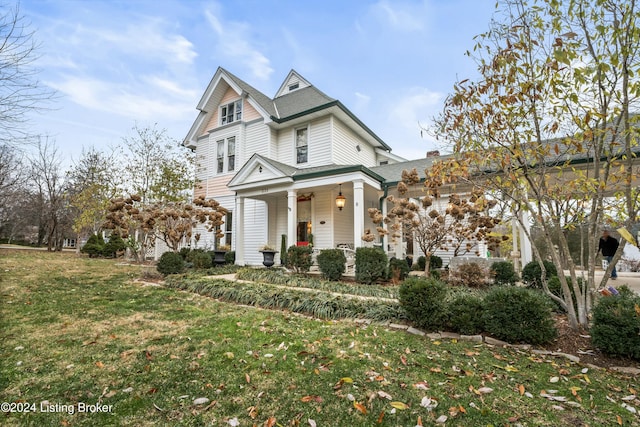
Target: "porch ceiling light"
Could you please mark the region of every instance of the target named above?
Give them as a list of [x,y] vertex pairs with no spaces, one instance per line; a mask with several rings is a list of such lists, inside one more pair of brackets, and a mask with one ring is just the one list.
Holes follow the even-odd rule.
[[340,189],[339,194],[336,198],[336,205],[340,211],[344,208],[346,202],[346,198],[342,195],[341,188],[341,184],[338,185],[340,185]]

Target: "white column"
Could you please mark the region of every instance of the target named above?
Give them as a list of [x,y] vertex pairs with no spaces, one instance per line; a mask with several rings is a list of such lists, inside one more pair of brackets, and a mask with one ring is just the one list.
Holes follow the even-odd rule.
[[234,227],[235,235],[235,239],[236,265],[245,265],[244,254],[245,254],[244,239],[244,223],[245,219],[244,210],[244,197],[240,196],[236,196],[234,218],[235,222]]
[[288,211],[287,220],[287,246],[291,246],[296,244],[297,240],[297,190],[289,190],[287,196],[287,207]]
[[354,216],[353,220],[354,238],[354,247],[362,247],[362,236],[364,233],[364,184],[363,180],[355,180],[353,183],[353,198]]

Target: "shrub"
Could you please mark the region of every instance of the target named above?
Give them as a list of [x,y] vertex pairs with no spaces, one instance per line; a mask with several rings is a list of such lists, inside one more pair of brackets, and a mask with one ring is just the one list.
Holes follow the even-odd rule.
[[325,279],[335,281],[339,280],[346,269],[346,258],[343,251],[339,249],[327,249],[321,251],[317,257],[318,266],[322,274]]
[[312,248],[309,246],[299,246],[293,245],[288,248],[287,253],[287,267],[294,270],[297,273],[304,273],[308,272],[312,264]]
[[389,260],[389,277],[393,283],[399,283],[408,277],[410,271],[408,263],[406,259],[398,259],[394,257]]
[[515,285],[519,278],[516,272],[512,263],[508,261],[500,261],[492,263],[490,270],[494,280],[494,284],[501,285]]
[[428,331],[442,330],[446,320],[447,306],[446,302],[447,286],[442,282],[438,280],[415,277],[410,277],[401,284],[399,291],[399,302],[406,312],[408,317],[415,325]]
[[449,313],[449,323],[452,330],[461,334],[470,335],[477,334],[483,331],[482,316],[484,306],[481,298],[477,296],[469,294],[461,294],[453,299],[449,305],[448,311]]
[[497,338],[513,343],[522,342],[533,344],[542,344],[550,341],[555,338],[557,333],[552,316],[551,306],[545,296],[538,292],[526,288],[497,286],[489,290],[484,300],[484,310],[482,318],[485,331]]
[[225,261],[225,264],[235,264],[236,255],[235,251],[230,251],[226,252],[224,257]]
[[[434,255],[430,255],[430,270],[439,269],[443,267],[443,261],[441,257]],[[426,264],[426,260],[425,256],[421,256],[417,260],[413,267],[419,271],[424,271]]]
[[192,260],[193,268],[198,269],[207,269],[212,267],[212,259],[210,254],[206,252],[196,252],[191,258]]
[[200,248],[196,248],[198,249],[190,249],[188,253],[186,255],[184,259],[187,263],[193,263],[194,261],[194,257],[198,254],[205,253],[205,250]]
[[489,279],[489,273],[487,270],[477,263],[470,263],[460,264],[457,269],[450,271],[448,282],[453,285],[460,285],[475,288],[483,288],[487,287],[492,283]]
[[165,276],[171,274],[177,274],[182,272],[184,268],[184,261],[179,253],[171,252],[164,252],[161,256],[157,263],[156,267],[158,271]]
[[184,260],[186,260],[186,258],[189,253],[191,249],[188,247],[184,247],[180,249],[179,253],[183,259]]
[[[531,261],[523,268],[522,273],[522,280],[528,287],[533,288],[541,288],[542,286],[541,280],[542,272],[540,266],[537,261]],[[548,261],[543,262],[546,272],[546,279],[548,280],[554,276],[557,276],[557,270],[554,264]]]
[[625,292],[617,296],[601,297],[593,309],[593,322],[590,331],[593,344],[604,352],[613,355],[629,357],[640,360],[640,316],[637,311],[637,307],[640,306],[640,298],[635,295],[630,295]]
[[95,257],[99,257],[103,255],[105,243],[103,238],[101,234],[92,234],[87,241],[85,245],[81,248],[81,252],[88,254],[91,258]]
[[382,249],[378,248],[361,247],[356,249],[355,262],[355,271],[356,281],[367,284],[372,284],[382,278],[386,277],[387,256]]
[[106,257],[113,257],[113,258],[117,257],[118,253],[126,249],[126,244],[119,234],[114,232],[110,235],[109,240],[104,246],[102,254]]

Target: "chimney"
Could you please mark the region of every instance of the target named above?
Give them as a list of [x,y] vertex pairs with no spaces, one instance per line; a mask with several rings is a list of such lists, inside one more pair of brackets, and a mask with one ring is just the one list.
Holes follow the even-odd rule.
[[426,157],[429,158],[434,157],[438,157],[440,156],[440,152],[437,150],[432,150],[434,151],[429,151],[426,153]]

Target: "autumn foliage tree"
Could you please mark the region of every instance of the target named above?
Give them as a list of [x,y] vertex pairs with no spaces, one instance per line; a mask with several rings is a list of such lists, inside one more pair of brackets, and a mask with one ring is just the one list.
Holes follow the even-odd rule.
[[[464,80],[456,84],[438,123],[439,137],[451,142],[454,153],[465,160],[476,173],[476,178],[490,191],[500,192],[516,211],[526,212],[533,217],[548,247],[556,247],[548,253],[558,270],[568,269],[570,281],[562,273],[559,277],[563,296],[559,297],[550,292],[543,278],[544,290],[567,311],[570,325],[588,327],[588,314],[598,285],[594,275],[599,234],[602,223],[633,228],[637,221],[639,202],[637,187],[638,119],[637,111],[640,99],[640,13],[636,0],[506,0],[499,3],[502,18],[493,21],[489,31],[476,38],[477,43],[470,55],[476,60],[480,77],[474,80]],[[587,289],[580,286],[570,253],[565,231],[577,225],[587,225],[588,281]],[[543,260],[534,247],[534,253],[544,273]],[[614,262],[622,255],[623,241]],[[526,231],[523,216],[516,215]]]
[[[495,201],[487,198],[479,188],[474,188],[466,195],[454,193],[449,194],[446,207],[436,201],[441,198],[441,187],[448,183],[438,172],[444,169],[439,164],[428,172],[423,184],[416,168],[410,171],[404,170],[397,188],[399,196],[388,195],[387,200],[392,205],[385,217],[379,209],[370,208],[368,212],[374,223],[378,224],[377,231],[380,236],[387,235],[395,242],[407,235],[411,235],[424,254],[429,257],[437,250],[451,251],[455,257],[469,253],[479,254],[477,250],[479,242],[487,242],[490,247],[500,242],[497,238],[491,235],[491,231],[499,223],[499,219],[491,216],[488,210],[495,205]],[[430,262],[425,262],[425,275],[429,275]],[[373,234],[362,236],[365,241],[374,238]],[[453,174],[449,174],[449,180],[453,180]]]
[[143,204],[140,195],[132,195],[127,198],[113,198],[108,208],[107,220],[103,227],[116,231],[126,240],[137,262],[145,259],[146,255],[159,239],[166,243],[171,251],[177,252],[181,244],[185,242],[190,242],[192,237],[198,241],[200,236],[193,232],[199,224],[203,224],[209,232],[216,231],[218,239],[222,236],[219,230],[227,211],[220,206],[218,202],[212,199],[207,200],[202,197],[195,199],[192,203],[172,202],[149,204]]

